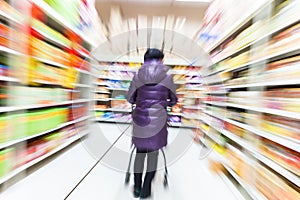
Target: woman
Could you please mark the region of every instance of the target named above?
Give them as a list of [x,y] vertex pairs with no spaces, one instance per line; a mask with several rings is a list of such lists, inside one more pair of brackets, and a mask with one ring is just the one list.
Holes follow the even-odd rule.
[[[167,123],[168,115],[166,110],[167,106],[173,106],[177,104],[176,87],[171,76],[167,74],[167,69],[162,62],[164,55],[159,49],[148,49],[144,56],[144,63],[132,80],[128,93],[127,100],[132,104],[137,104],[133,113],[133,134],[132,141],[136,148],[136,156],[134,166],[134,197],[147,198],[151,196],[151,184],[156,172],[157,167],[158,155],[159,150],[167,145],[167,138],[168,134],[167,127]],[[144,161],[147,154],[147,170],[143,185],[142,182],[142,175],[144,167]]]

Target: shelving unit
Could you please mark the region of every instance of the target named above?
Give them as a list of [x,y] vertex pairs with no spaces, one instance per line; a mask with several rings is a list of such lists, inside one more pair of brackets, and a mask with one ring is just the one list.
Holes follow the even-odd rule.
[[[0,13],[2,36],[6,38],[1,41],[0,45],[1,65],[0,84],[2,97],[0,105],[0,129],[1,133],[0,140],[1,165],[0,180],[0,186],[3,190],[11,184],[8,180],[22,173],[26,176],[26,170],[49,157],[88,135],[87,128],[90,123],[90,117],[89,108],[92,103],[90,98],[92,75],[90,71],[93,67],[94,59],[89,54],[96,44],[80,30],[61,15],[58,10],[42,0],[31,0],[24,6],[24,2],[15,0],[7,1],[1,1]],[[82,11],[77,10],[82,17]]]
[[15,176],[29,168],[34,165],[42,161],[60,151],[73,143],[83,137],[89,134],[89,132],[83,132],[79,135],[75,136],[71,138],[63,144],[57,147],[51,151],[38,158],[33,160],[22,166],[14,170],[5,176],[0,179],[0,184],[2,184]]
[[[112,63],[102,62],[97,67],[101,75],[98,75],[98,81],[94,84],[99,87],[95,91],[95,101],[104,106],[103,108],[95,108],[96,116],[99,116],[97,121],[102,122],[123,122],[123,120],[118,120],[118,118],[130,117],[131,110],[130,106],[125,99],[128,89],[130,83],[134,73],[136,73],[141,65],[141,63],[122,63],[122,58],[119,63]],[[196,128],[197,126],[190,124],[181,123],[181,119],[198,121],[201,119],[196,116],[192,117],[191,115],[183,113],[188,109],[193,110],[196,112],[200,112],[202,108],[198,107],[196,102],[193,104],[188,106],[182,101],[190,99],[189,101],[199,101],[199,97],[193,95],[193,93],[202,91],[201,86],[202,82],[199,74],[200,68],[195,66],[166,65],[169,67],[168,74],[173,75],[175,84],[177,83],[178,93],[180,101],[177,106],[173,110],[169,112],[169,126],[175,127]],[[111,107],[112,101],[123,104],[121,109]],[[192,85],[195,87],[193,88],[186,87],[186,84]],[[128,81],[124,87],[121,87],[124,81]],[[127,77],[130,76],[131,78],[123,78],[122,73]],[[120,76],[110,76],[110,74],[117,74]],[[192,81],[191,77],[198,79]],[[131,61],[141,60],[139,58]],[[180,92],[183,88],[185,92]],[[126,110],[122,108],[127,106]],[[120,97],[116,98],[116,96],[121,95]],[[167,64],[171,62],[164,62]],[[174,62],[177,59],[173,59]],[[108,113],[113,112],[115,113]]]
[[[213,61],[211,66],[203,69],[201,73],[205,75],[203,83],[208,88],[203,92],[209,95],[203,102],[205,106],[203,120],[208,127],[216,132],[227,142],[223,143],[206,129],[200,128],[201,132],[213,141],[220,148],[232,155],[231,146],[239,149],[237,157],[242,160],[252,160],[251,164],[244,163],[234,167],[240,172],[238,174],[228,163],[228,158],[217,159],[236,182],[246,191],[251,199],[267,199],[274,194],[279,198],[283,195],[287,198],[298,198],[295,188],[299,188],[299,164],[295,161],[299,158],[300,144],[298,135],[299,129],[292,124],[300,121],[300,115],[297,109],[297,103],[300,97],[297,93],[300,84],[299,79],[299,44],[300,32],[296,31],[300,21],[299,9],[300,5],[296,0],[280,4],[284,1],[262,1],[260,6],[249,8],[244,16],[239,18],[236,23],[210,45],[204,45],[211,56]],[[258,183],[263,180],[264,170],[258,170],[262,166],[266,167],[273,176],[278,179],[276,185],[270,180],[268,190]],[[248,168],[247,174],[252,174],[254,181],[243,181],[243,169]],[[280,188],[288,188],[289,194],[284,195],[277,192]],[[199,140],[205,143],[203,137],[199,136]],[[214,90],[209,88],[220,88]],[[287,197],[290,193],[294,195]],[[294,34],[289,34],[292,30]],[[269,193],[272,189],[273,194]],[[208,32],[210,30],[202,29]]]

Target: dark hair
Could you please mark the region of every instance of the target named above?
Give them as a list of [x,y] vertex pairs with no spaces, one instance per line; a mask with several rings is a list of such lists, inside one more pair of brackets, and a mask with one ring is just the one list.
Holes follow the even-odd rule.
[[164,57],[164,53],[158,49],[154,48],[149,48],[146,52],[144,56],[144,61],[157,60],[163,59]]

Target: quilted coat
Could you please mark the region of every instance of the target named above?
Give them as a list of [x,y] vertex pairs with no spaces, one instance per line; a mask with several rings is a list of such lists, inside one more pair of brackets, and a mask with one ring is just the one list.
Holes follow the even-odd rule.
[[137,104],[132,114],[133,120],[133,124],[132,141],[135,146],[140,149],[146,149],[150,151],[155,151],[167,145],[167,139],[168,135],[167,124],[168,117],[167,110],[167,106],[173,106],[177,104],[176,88],[171,75],[167,75],[167,67],[165,66],[159,61],[152,60],[145,62],[138,72],[133,78],[127,96],[127,100],[132,104]]

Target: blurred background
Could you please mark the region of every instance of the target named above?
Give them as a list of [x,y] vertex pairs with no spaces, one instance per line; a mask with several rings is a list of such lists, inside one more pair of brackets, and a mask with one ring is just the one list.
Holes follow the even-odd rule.
[[[111,128],[131,125],[131,106],[126,100],[126,95],[133,76],[142,65],[144,52],[149,47],[162,49],[166,56],[164,61],[177,86],[178,104],[168,110],[169,116],[168,122],[171,132],[180,131],[192,138],[195,152],[187,152],[193,159],[184,160],[184,169],[190,169],[192,182],[190,189],[174,180],[173,184],[186,189],[179,190],[183,199],[201,198],[197,186],[207,187],[206,199],[218,198],[214,192],[219,191],[220,198],[229,199],[280,199],[293,200],[300,199],[300,86],[300,1],[294,0],[143,0],[0,0],[0,186],[2,199],[40,199],[40,193],[56,190],[57,194],[42,198],[63,199],[95,163],[82,145],[99,144],[95,137],[103,132],[111,132],[112,141],[117,141],[122,131]],[[92,193],[76,192],[72,199],[131,199],[124,194],[116,198]],[[211,151],[203,161],[199,161],[197,150],[201,146]],[[122,172],[112,180],[118,183],[124,181]],[[163,196],[157,195],[155,199],[175,199],[167,193]],[[114,191],[101,184],[104,194]],[[182,174],[186,173],[174,167],[173,174]],[[205,176],[201,170],[196,170],[199,166],[212,176]],[[99,155],[103,155],[109,147],[104,145]],[[98,184],[89,179],[88,188]],[[102,179],[103,168],[98,173],[97,179]],[[131,143],[127,136],[125,144]],[[210,178],[221,182],[210,182]],[[41,188],[40,182],[47,182]],[[124,165],[128,164],[126,155]],[[124,150],[129,151],[130,144]],[[110,179],[103,174],[104,179]]]

